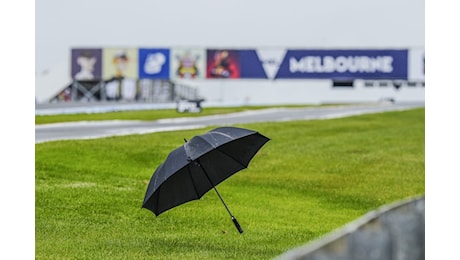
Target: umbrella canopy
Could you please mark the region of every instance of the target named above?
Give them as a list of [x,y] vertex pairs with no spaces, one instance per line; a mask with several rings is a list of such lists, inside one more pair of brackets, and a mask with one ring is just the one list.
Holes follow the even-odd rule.
[[[262,146],[270,139],[256,131],[242,128],[232,127],[219,127],[204,134],[193,137],[190,141],[172,151],[164,162],[156,169],[151,179],[147,189],[142,207],[150,210],[157,216],[166,211],[174,207],[190,201],[199,199],[210,190],[214,188],[233,220],[234,218],[215,187],[217,185],[235,173],[248,167],[249,163]],[[235,225],[238,225],[234,219]]]

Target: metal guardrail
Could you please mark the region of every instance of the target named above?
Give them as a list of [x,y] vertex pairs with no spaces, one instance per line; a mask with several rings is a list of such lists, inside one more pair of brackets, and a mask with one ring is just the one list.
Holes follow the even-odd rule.
[[386,205],[376,210],[369,213],[322,238],[312,242],[304,246],[290,250],[278,257],[277,260],[352,260],[420,260],[425,259],[425,200],[424,196],[414,198],[410,198]]
[[51,103],[70,102],[102,102],[106,101],[145,102],[153,102],[157,103],[172,102],[182,99],[194,100],[200,98],[197,88],[181,84],[177,84],[171,81],[165,80],[140,79],[142,80],[119,78],[121,79],[113,79],[106,81],[74,81],[65,87],[50,100]]

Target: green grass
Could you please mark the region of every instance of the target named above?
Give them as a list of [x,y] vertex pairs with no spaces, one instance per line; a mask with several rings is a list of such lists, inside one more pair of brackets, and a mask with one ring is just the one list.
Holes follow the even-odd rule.
[[237,232],[225,209],[214,192],[210,191],[201,200],[193,201],[167,211],[158,217],[141,206],[149,180],[154,170],[166,157],[170,151],[183,143],[183,138],[190,138],[213,128],[87,140],[50,142],[35,145],[35,259],[271,259],[290,249],[307,243],[387,203],[425,193],[425,109],[364,115],[340,119],[237,125],[259,131],[271,139],[254,158],[248,168],[236,174],[218,186],[219,191],[245,231],[242,235]]

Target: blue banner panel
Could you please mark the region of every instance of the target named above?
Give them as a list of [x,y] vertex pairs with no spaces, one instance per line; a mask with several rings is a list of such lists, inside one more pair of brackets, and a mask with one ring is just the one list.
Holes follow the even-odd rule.
[[309,79],[324,79],[343,80],[366,79],[407,79],[408,73],[408,50],[288,50],[275,78],[280,79],[294,78]]
[[82,81],[89,80],[98,80],[102,79],[102,49],[98,48],[85,48],[81,49],[71,49],[71,77],[76,80]]
[[170,49],[149,49],[139,48],[139,79],[145,78],[156,79],[169,79],[170,73]]
[[257,54],[256,50],[240,50],[239,52],[240,68],[240,78],[268,79],[267,78],[267,76],[263,67],[262,63]]

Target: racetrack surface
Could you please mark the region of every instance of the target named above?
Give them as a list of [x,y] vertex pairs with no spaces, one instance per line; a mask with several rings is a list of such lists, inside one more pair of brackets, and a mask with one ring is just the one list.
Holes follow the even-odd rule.
[[67,123],[55,123],[35,126],[35,143],[40,143],[59,140],[82,139],[90,139],[114,136],[154,133],[155,132],[203,128],[209,126],[217,126],[261,122],[277,122],[299,120],[327,119],[382,112],[404,110],[424,107],[425,103],[376,103],[374,104],[346,105],[338,106],[317,107],[303,108],[274,108],[250,111],[221,115],[206,116],[189,118],[164,119],[152,121],[122,120],[90,121],[86,121]]

